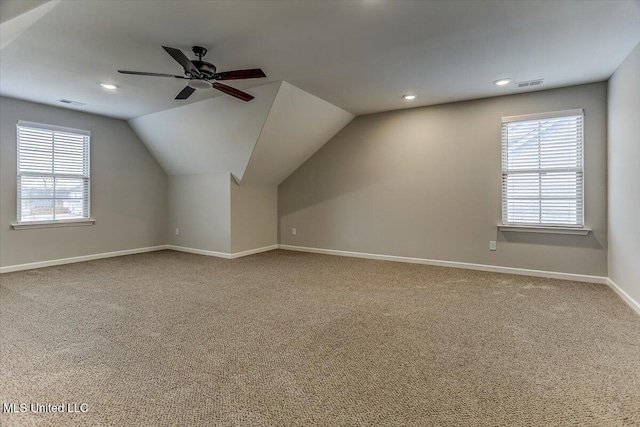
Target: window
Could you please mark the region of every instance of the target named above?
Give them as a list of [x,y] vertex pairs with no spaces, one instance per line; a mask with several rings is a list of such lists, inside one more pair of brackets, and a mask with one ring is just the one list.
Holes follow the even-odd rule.
[[502,119],[502,220],[505,225],[580,227],[584,226],[583,179],[583,109],[527,116],[507,117]]
[[90,132],[34,123],[19,121],[17,125],[17,219],[20,223],[67,222],[88,219],[90,214],[90,171],[89,164]]

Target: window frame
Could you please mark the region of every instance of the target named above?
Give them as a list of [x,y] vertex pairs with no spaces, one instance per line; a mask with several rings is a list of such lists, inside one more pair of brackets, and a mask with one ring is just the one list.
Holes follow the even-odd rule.
[[[584,109],[577,109],[565,110],[540,113],[509,116],[502,117],[501,123],[501,223],[499,226],[500,231],[549,232],[553,232],[553,230],[566,231],[566,234],[587,234],[581,231],[589,232],[585,222],[585,164],[584,160],[585,154],[584,134],[585,122],[585,114]],[[581,210],[576,224],[556,223],[509,222],[505,215],[507,211],[505,207],[509,200],[505,198],[505,178],[509,173],[507,168],[505,168],[505,146],[508,151],[508,140],[505,145],[504,136],[504,126],[514,122],[522,122],[567,117],[573,116],[581,116],[580,142],[581,146],[580,153],[580,167],[581,183],[580,196]]]
[[[15,230],[23,229],[94,225],[95,221],[91,217],[91,131],[60,126],[28,121],[18,120],[15,127],[16,137],[16,223],[11,224],[11,228]],[[20,169],[20,128],[27,128],[38,129],[51,132],[63,132],[81,136],[86,138],[86,156],[83,152],[83,160],[82,169],[86,170],[86,174],[80,175],[74,175],[55,173],[47,174],[35,173],[37,174],[22,173]],[[86,181],[86,196],[81,199],[83,203],[83,207],[86,206],[86,214],[78,218],[70,218],[39,220],[23,220],[22,203],[22,191],[21,176],[48,176],[54,179],[57,177],[66,178],[80,178]],[[52,148],[52,156],[55,156],[54,146]]]

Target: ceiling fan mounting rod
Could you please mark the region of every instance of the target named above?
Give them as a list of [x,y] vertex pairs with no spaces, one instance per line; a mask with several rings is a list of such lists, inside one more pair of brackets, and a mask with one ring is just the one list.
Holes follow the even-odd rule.
[[197,56],[198,56],[198,60],[201,61],[203,56],[205,56],[207,52],[207,49],[203,47],[199,46],[193,46],[192,49],[193,53]]

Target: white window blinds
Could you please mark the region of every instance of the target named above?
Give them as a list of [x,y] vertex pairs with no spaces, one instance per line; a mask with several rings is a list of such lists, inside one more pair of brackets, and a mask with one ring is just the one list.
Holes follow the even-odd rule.
[[28,122],[18,121],[17,129],[17,223],[52,221],[67,221],[88,219],[90,215],[90,167],[89,162],[90,132]]
[[584,225],[583,214],[584,210],[583,193],[583,110],[572,110],[560,112],[536,115],[502,118],[502,219],[504,224],[511,225],[569,226],[581,227]]

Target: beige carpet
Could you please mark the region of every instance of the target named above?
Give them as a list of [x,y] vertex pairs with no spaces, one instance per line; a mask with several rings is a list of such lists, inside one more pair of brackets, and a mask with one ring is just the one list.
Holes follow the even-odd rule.
[[606,286],[463,270],[278,251],[230,261],[170,251],[165,251],[1,275],[0,300],[1,332],[0,403],[88,403],[88,413],[0,414],[1,425],[86,426],[195,426],[200,425],[291,426],[611,426],[640,425],[640,318]]

